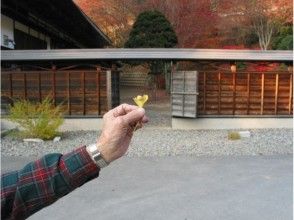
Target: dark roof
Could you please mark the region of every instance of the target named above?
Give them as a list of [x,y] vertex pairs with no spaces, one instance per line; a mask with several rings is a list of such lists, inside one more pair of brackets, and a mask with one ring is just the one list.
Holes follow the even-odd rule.
[[53,26],[55,28],[66,33],[69,36],[84,47],[87,48],[101,48],[110,45],[111,43],[110,39],[86,16],[72,0],[27,0],[23,1],[17,0],[1,0],[1,13],[12,17],[20,22],[34,26],[38,26],[38,20],[35,18],[38,18]]

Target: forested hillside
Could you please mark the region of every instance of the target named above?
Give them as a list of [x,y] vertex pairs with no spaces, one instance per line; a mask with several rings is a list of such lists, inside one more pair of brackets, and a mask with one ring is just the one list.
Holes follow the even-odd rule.
[[200,0],[115,0],[75,0],[75,3],[113,40],[113,46],[118,47],[122,47],[127,40],[133,24],[139,14],[144,11],[149,10],[157,10],[163,13],[171,23],[178,37],[178,43],[177,47],[190,48],[226,48],[241,49],[245,48],[262,49],[289,49],[292,45],[292,25],[293,21],[292,17],[292,0],[286,0]]

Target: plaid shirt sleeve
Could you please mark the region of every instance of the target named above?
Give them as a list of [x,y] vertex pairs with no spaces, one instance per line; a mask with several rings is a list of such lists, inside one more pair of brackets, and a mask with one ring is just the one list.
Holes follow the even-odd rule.
[[1,179],[1,219],[24,219],[46,206],[51,204],[63,196],[92,179],[98,177],[100,171],[98,167],[91,158],[87,151],[85,146],[83,146],[70,153],[64,155],[60,154],[49,154],[36,161],[30,163],[20,170],[2,174]]

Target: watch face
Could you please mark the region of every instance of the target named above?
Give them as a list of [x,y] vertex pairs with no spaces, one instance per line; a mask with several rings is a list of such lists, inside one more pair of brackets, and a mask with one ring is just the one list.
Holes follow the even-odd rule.
[[89,144],[89,149],[91,152],[98,151],[98,149],[96,145],[97,144],[91,144],[90,146]]
[[97,165],[98,167],[102,168],[108,165],[108,164],[104,159],[100,153],[98,149],[96,144],[92,144],[87,147],[90,152],[91,155],[93,159]]

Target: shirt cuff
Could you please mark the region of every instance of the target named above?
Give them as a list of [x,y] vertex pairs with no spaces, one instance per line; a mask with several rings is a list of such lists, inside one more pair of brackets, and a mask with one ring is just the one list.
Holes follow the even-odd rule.
[[69,181],[69,184],[74,188],[78,187],[82,185],[88,181],[93,179],[99,176],[99,173],[100,169],[92,159],[86,149],[86,146],[82,146],[69,153],[64,155],[63,160],[63,164],[61,164],[65,166],[65,176],[67,176]]

